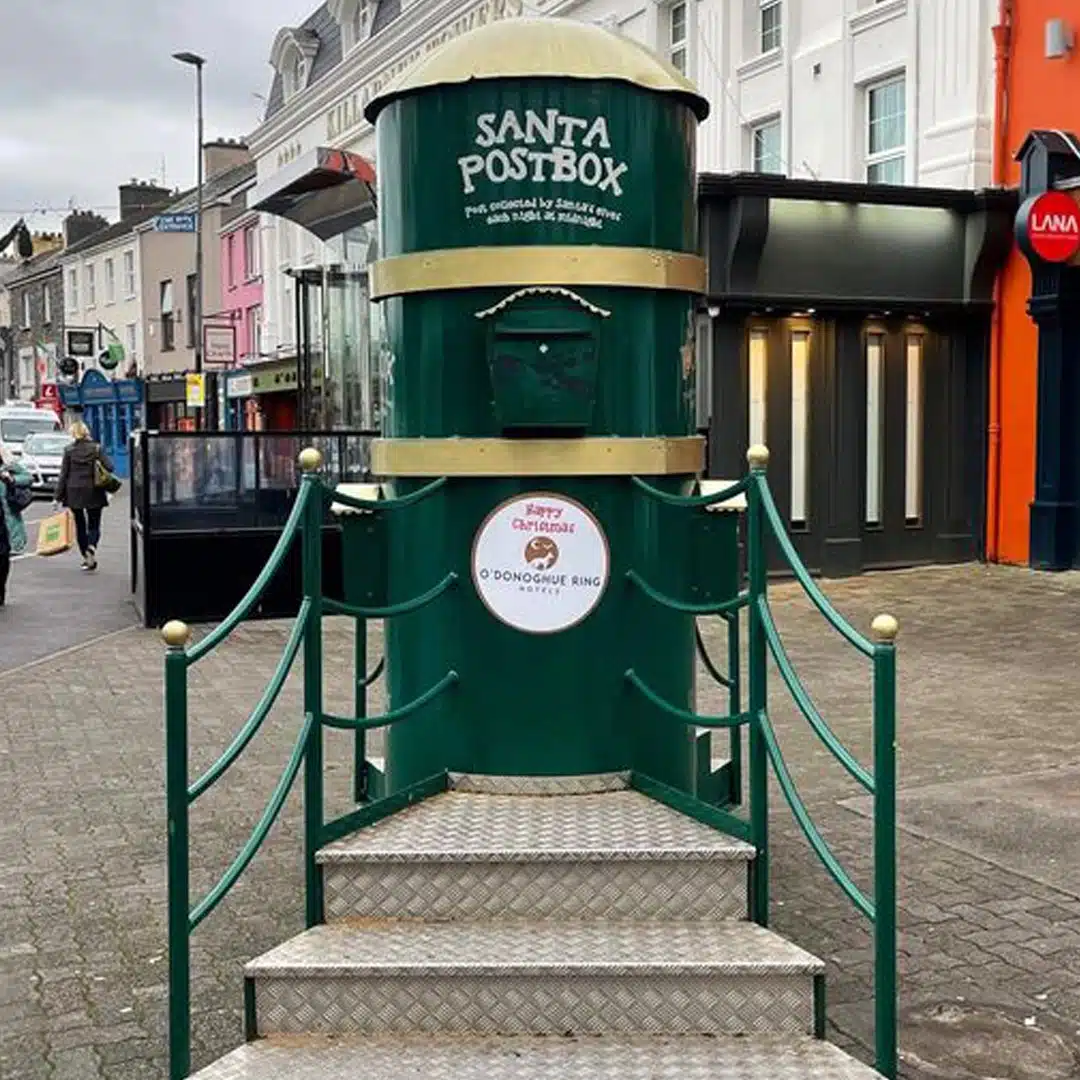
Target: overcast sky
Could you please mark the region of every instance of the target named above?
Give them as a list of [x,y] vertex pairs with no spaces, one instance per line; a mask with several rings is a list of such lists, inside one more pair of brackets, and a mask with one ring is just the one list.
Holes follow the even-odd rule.
[[192,51],[205,57],[206,138],[246,136],[259,122],[273,73],[267,61],[275,34],[282,25],[296,25],[318,6],[318,0],[0,0],[0,235],[20,215],[36,230],[56,227],[68,203],[117,219],[117,185],[132,178],[161,180],[163,171],[169,187],[187,187],[195,182],[195,109],[194,70],[171,59],[173,51]]

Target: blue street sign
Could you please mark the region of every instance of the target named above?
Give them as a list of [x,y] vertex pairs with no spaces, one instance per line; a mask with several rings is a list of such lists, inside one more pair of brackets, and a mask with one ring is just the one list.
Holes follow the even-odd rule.
[[159,215],[154,219],[154,228],[156,232],[192,233],[196,232],[196,223],[197,217],[196,213],[171,213]]

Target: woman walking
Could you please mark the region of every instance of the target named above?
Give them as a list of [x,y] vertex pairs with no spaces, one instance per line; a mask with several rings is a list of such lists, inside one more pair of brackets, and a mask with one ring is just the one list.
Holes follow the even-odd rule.
[[6,591],[12,556],[22,553],[25,549],[27,541],[26,531],[21,515],[32,500],[31,482],[32,478],[29,472],[17,464],[0,465],[0,608],[6,605]]
[[100,463],[111,474],[114,465],[98,444],[92,440],[90,431],[82,421],[75,421],[68,429],[74,441],[65,449],[54,498],[56,502],[70,509],[75,519],[78,546],[83,559],[82,570],[93,571],[97,567],[96,550],[100,541],[102,511],[108,503],[106,491],[96,483],[96,462]]

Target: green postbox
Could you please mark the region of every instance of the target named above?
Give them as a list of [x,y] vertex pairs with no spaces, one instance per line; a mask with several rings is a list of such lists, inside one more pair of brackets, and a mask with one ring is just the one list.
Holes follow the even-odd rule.
[[[561,19],[514,19],[488,25],[434,51],[366,109],[377,130],[380,260],[371,270],[372,294],[381,304],[387,339],[383,436],[373,447],[373,468],[386,480],[385,496],[401,499],[446,476],[437,492],[384,514],[388,604],[428,593],[453,572],[456,582],[423,607],[387,620],[386,667],[391,709],[416,700],[454,671],[455,684],[387,733],[387,785],[394,791],[445,770],[496,775],[583,775],[635,769],[689,791],[695,784],[695,733],[642,694],[625,676],[632,669],[657,697],[681,710],[693,708],[695,643],[693,616],[655,602],[648,590],[692,603],[734,590],[734,524],[664,504],[641,489],[634,476],[668,493],[690,493],[703,464],[703,442],[694,435],[693,297],[704,289],[705,269],[696,242],[695,131],[708,106],[685,78],[645,48],[602,28]],[[716,568],[701,557],[702,533],[719,530],[729,539],[715,549]]]

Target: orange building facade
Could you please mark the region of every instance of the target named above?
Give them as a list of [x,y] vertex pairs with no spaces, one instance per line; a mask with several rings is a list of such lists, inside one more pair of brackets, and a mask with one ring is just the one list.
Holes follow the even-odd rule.
[[[999,279],[990,371],[986,552],[989,560],[1060,569],[1077,564],[1080,520],[1080,439],[1069,428],[1080,430],[1080,370],[1080,335],[1080,314],[1075,313],[1074,299],[1080,296],[1080,266],[1064,268],[1028,255],[1015,244]],[[1050,187],[1072,188],[1080,175],[1080,115],[1080,0],[1000,0],[999,24],[995,29],[997,104],[995,119],[995,183],[1020,188],[1022,200]]]

